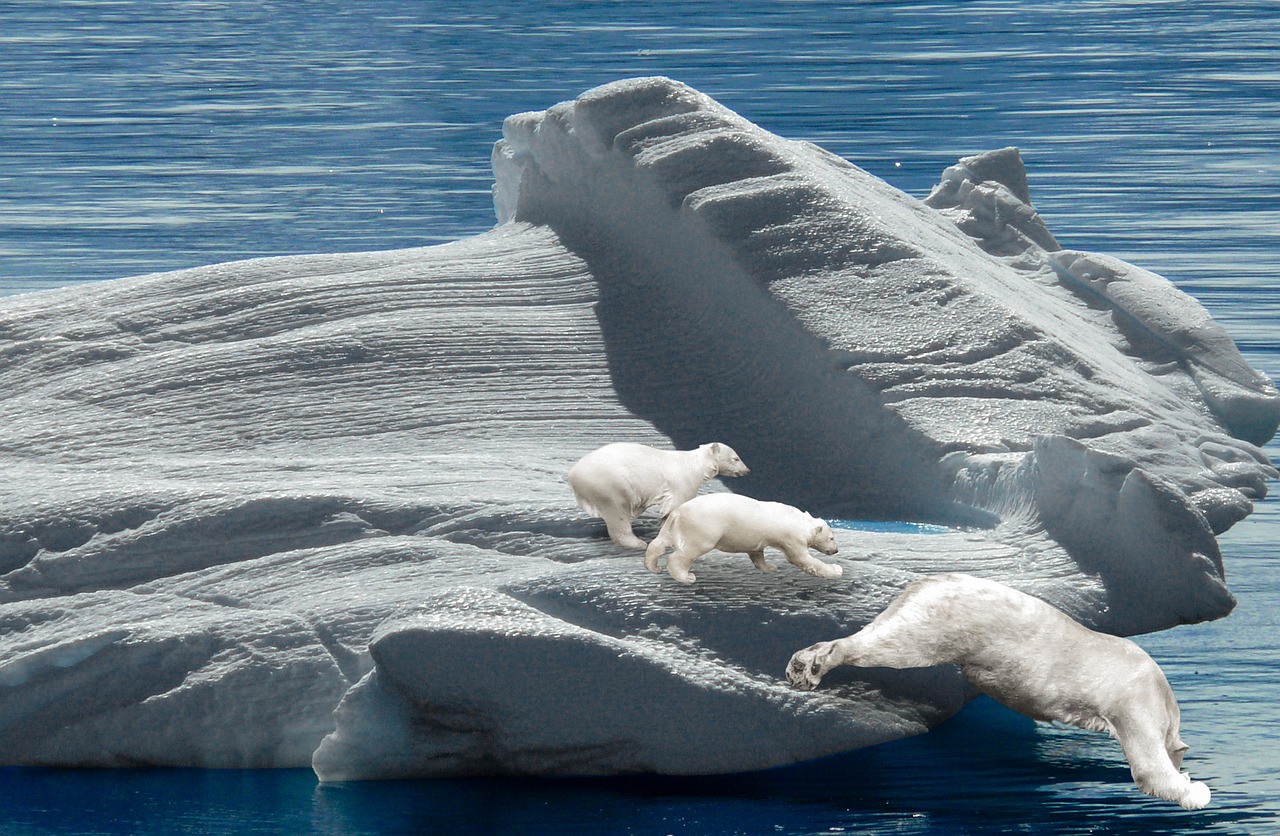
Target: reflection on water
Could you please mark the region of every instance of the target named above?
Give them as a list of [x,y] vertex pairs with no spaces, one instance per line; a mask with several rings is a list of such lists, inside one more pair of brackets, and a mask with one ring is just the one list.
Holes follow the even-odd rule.
[[445,779],[318,785],[308,770],[250,771],[149,770],[98,771],[0,770],[8,833],[107,833],[158,834],[249,832],[337,834],[440,833],[544,834],[810,833],[907,834],[962,833],[1125,834],[1248,833],[1276,824],[1275,817],[1206,774],[1216,791],[1212,807],[1195,813],[1146,797],[1134,787],[1117,743],[1101,734],[1035,724],[982,697],[931,734],[788,768],[746,774],[708,777],[645,776],[598,779]]

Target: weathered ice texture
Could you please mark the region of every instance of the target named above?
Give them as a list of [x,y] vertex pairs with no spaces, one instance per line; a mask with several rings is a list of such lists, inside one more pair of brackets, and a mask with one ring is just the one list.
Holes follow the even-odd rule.
[[[326,781],[415,774],[713,772],[772,766],[921,732],[955,712],[972,693],[955,669],[837,671],[817,694],[792,691],[782,674],[794,650],[865,625],[915,576],[952,569],[993,578],[1046,599],[1089,626],[1126,634],[1226,615],[1232,607],[1215,535],[1243,518],[1275,472],[1259,449],[1280,420],[1277,395],[1196,302],[1156,275],[1104,256],[1062,250],[1031,207],[1026,175],[1013,148],[960,161],[922,203],[816,147],[772,136],[681,83],[637,78],[589,91],[574,102],[509,118],[494,153],[498,226],[485,235],[433,248],[241,262],[0,300],[0,451],[8,480],[0,502],[0,755],[7,764],[293,766],[311,763]],[[615,440],[686,449],[713,439],[734,446],[752,472],[723,486],[834,519],[885,518],[951,525],[943,535],[886,534],[836,527],[842,578],[756,572],[743,555],[706,555],[691,588],[644,570],[641,552],[619,548],[575,504],[564,474],[586,451]],[[658,522],[649,516],[635,530],[650,540]]]

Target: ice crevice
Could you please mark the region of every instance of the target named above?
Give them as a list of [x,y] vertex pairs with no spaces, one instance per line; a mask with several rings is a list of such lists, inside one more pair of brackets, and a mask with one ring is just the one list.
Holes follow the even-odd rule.
[[[728,772],[783,764],[922,732],[954,713],[972,694],[955,668],[907,672],[843,669],[814,694],[790,690],[781,673],[795,649],[859,629],[920,574],[958,570],[997,579],[1049,601],[1089,626],[1127,635],[1226,615],[1234,604],[1216,535],[1245,519],[1277,473],[1260,448],[1280,422],[1280,397],[1197,302],[1161,277],[1109,257],[1062,248],[1031,203],[1032,185],[1016,148],[963,158],[922,202],[814,145],[778,137],[672,79],[642,78],[601,86],[569,102],[508,118],[494,152],[496,228],[451,244],[394,251],[256,259],[0,300],[0,447],[11,485],[0,499],[0,748],[6,763],[75,765],[312,766],[323,780],[480,773],[565,774]],[[733,445],[752,475],[709,487],[789,502],[828,518],[940,522],[948,532],[927,536],[837,528],[841,580],[814,579],[785,564],[765,575],[739,555],[707,554],[691,587],[652,574],[575,506],[563,476],[588,449],[619,439],[681,449],[714,440]],[[647,539],[658,529],[651,516],[635,527]]]

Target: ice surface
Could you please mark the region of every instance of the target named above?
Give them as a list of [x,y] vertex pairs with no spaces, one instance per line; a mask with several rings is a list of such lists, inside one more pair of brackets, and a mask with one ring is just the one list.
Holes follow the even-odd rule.
[[[1027,176],[1014,148],[962,160],[921,203],[819,148],[775,137],[686,86],[665,79],[629,79],[508,122],[494,152],[496,229],[435,248],[247,261],[0,300],[0,445],[9,479],[0,507],[0,749],[7,764],[313,766],[324,780],[457,773],[721,772],[781,764],[920,732],[952,714],[971,694],[956,670],[843,672],[818,694],[790,691],[781,675],[792,651],[864,625],[919,573],[957,570],[995,578],[1048,600],[1090,626],[1126,634],[1225,615],[1232,607],[1215,535],[1245,517],[1275,472],[1257,446],[1276,431],[1280,400],[1200,305],[1157,275],[1101,255],[1064,251],[1032,208]],[[585,451],[618,439],[685,449],[714,438],[734,446],[753,471],[730,487],[834,518],[903,519],[957,527],[930,537],[837,528],[843,579],[755,571],[743,556],[705,556],[692,589],[650,574],[576,507],[563,475]]]

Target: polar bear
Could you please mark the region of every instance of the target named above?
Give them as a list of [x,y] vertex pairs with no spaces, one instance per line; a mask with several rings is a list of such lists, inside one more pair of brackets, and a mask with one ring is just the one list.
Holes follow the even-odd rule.
[[817,560],[809,555],[808,548],[812,547],[829,556],[839,551],[832,531],[826,523],[792,506],[776,502],[764,502],[740,495],[722,493],[699,496],[679,506],[665,521],[658,535],[645,551],[645,567],[660,574],[659,560],[669,547],[674,549],[666,561],[667,573],[682,583],[693,583],[697,578],[689,570],[693,561],[712,549],[746,553],[760,571],[773,571],[776,567],[764,560],[764,548],[771,547],[782,550],[787,560],[809,574],[829,578],[841,576],[843,570],[840,565]]
[[716,476],[744,476],[750,471],[735,451],[727,445],[713,441],[690,451],[666,451],[635,443],[611,443],[586,454],[568,472],[568,482],[578,504],[587,513],[604,519],[611,539],[620,546],[643,549],[647,544],[633,533],[630,523],[652,505],[659,505],[661,516],[665,518],[678,506],[695,496],[703,483]]
[[1049,604],[999,583],[962,574],[944,574],[915,580],[873,622],[849,637],[817,644],[793,654],[787,669],[787,678],[796,689],[812,690],[826,673],[840,665],[906,668],[955,663],[982,693],[1035,720],[1056,721],[1111,734],[1119,741],[1137,786],[1144,792],[1194,810],[1206,806],[1212,796],[1208,787],[1179,771],[1187,748],[1180,738],[1180,710],[1161,668],[1133,641],[1089,630]]

